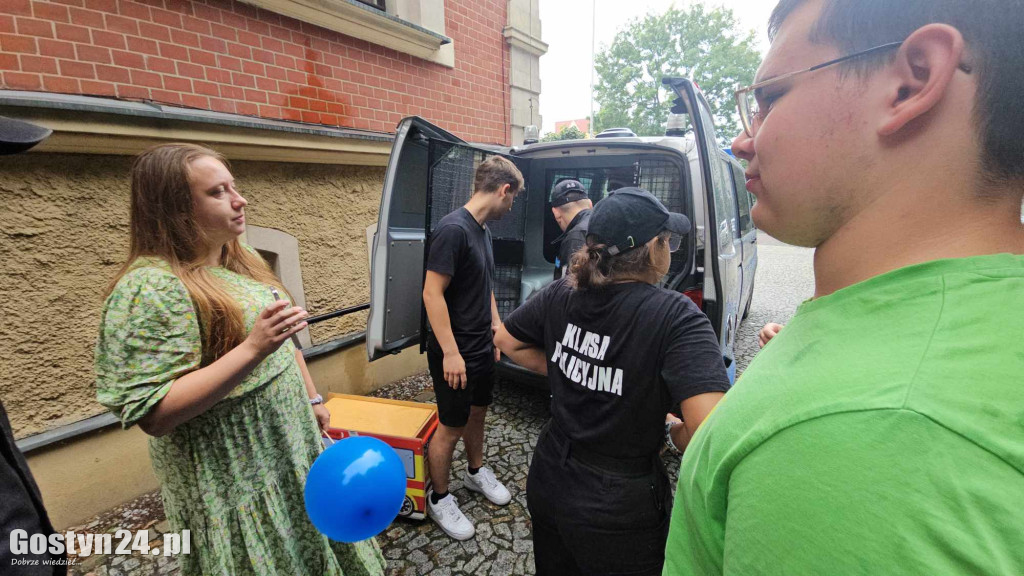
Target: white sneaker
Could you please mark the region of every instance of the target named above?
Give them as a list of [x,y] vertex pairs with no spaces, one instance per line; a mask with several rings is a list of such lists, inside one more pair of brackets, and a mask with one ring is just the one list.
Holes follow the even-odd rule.
[[446,534],[455,539],[461,541],[471,539],[475,534],[475,527],[460,510],[456,498],[450,493],[434,505],[431,497],[434,491],[430,490],[427,495],[427,510],[428,514]]
[[510,493],[507,489],[501,482],[497,480],[493,472],[487,467],[481,467],[475,475],[469,473],[468,469],[465,471],[463,480],[466,488],[472,491],[481,493],[494,504],[501,506],[508,504],[511,499]]

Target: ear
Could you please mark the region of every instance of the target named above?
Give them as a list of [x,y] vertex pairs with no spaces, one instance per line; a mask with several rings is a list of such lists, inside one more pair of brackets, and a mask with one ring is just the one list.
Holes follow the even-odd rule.
[[943,24],[929,24],[918,29],[908,37],[898,51],[893,67],[895,78],[892,84],[893,90],[886,117],[878,131],[880,136],[892,136],[911,122],[932,110],[945,97],[963,56],[965,45],[962,35],[956,28]]
[[511,187],[510,184],[503,184],[499,189],[499,197],[503,198],[504,196],[508,195]]

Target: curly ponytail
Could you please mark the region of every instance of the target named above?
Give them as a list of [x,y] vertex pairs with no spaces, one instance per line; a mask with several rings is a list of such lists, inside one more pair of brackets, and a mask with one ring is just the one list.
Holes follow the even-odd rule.
[[[573,255],[569,268],[569,284],[580,291],[604,288],[612,284],[632,281],[654,283],[659,280],[660,275],[651,257],[651,252],[647,244],[612,257],[607,253],[605,244],[599,242],[592,236],[587,238],[587,244]],[[667,234],[658,235],[658,241],[667,241]]]

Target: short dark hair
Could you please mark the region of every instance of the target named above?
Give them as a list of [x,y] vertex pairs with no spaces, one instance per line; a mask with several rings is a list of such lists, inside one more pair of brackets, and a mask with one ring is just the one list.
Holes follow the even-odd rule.
[[518,192],[523,188],[524,184],[523,176],[513,162],[502,156],[494,155],[484,160],[476,170],[474,177],[474,192],[497,192],[504,184],[509,184],[513,192]]
[[563,214],[573,209],[584,209],[586,202],[592,202],[589,197],[583,195],[580,199],[567,202],[558,206],[553,206],[553,208]]
[[[931,23],[944,23],[959,29],[974,59],[970,63],[978,84],[973,116],[978,127],[983,175],[994,185],[1006,181],[1024,181],[1024,116],[1019,108],[1024,92],[1024,43],[1020,38],[1024,27],[1024,0],[823,0],[823,10],[811,33],[810,41],[836,46],[846,54],[887,43],[904,40],[917,29]],[[780,0],[769,20],[769,38],[774,39],[786,18],[807,0]],[[871,60],[863,59],[849,66],[877,66],[892,53]]]

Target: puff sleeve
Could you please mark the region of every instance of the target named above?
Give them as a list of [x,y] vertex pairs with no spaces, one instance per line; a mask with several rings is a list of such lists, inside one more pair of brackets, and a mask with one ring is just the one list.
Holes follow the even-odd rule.
[[201,338],[197,316],[188,293],[178,278],[169,271],[148,267],[132,269],[123,276],[105,302],[95,354],[97,400],[116,415],[125,429],[138,422],[166,395],[175,379],[198,368],[201,362]]

